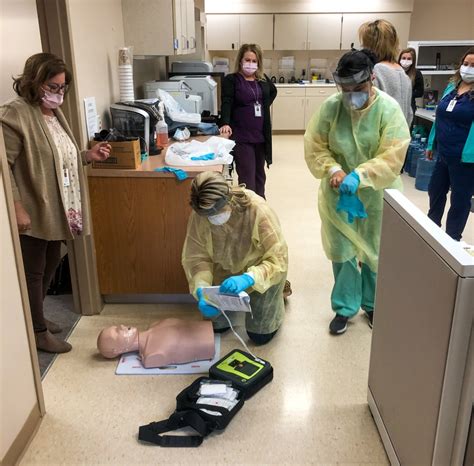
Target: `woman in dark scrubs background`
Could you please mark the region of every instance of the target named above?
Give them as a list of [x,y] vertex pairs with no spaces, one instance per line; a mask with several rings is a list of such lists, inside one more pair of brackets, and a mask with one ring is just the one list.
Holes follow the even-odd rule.
[[272,145],[270,107],[277,94],[277,89],[267,76],[263,72],[263,56],[260,47],[255,44],[243,44],[240,49],[236,59],[235,72],[226,76],[222,85],[221,125],[220,130],[221,135],[233,139],[236,143],[233,154],[239,183],[244,185],[265,199],[265,163],[269,166],[272,162]]

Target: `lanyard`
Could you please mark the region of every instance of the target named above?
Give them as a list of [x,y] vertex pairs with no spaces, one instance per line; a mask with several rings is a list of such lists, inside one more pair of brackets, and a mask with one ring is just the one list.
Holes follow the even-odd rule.
[[259,95],[259,87],[256,81],[254,81],[256,84],[256,94],[254,91],[252,86],[249,81],[246,80],[255,99],[255,103],[259,103],[258,99]]

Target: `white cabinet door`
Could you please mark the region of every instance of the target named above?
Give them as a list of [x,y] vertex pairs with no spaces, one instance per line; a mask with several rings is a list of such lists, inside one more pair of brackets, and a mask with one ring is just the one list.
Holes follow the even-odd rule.
[[149,0],[122,0],[122,11],[125,43],[134,46],[133,51],[134,55],[174,55],[174,28],[175,18],[173,12],[173,0],[163,0],[150,2]]
[[400,47],[404,48],[408,40],[408,36],[410,25],[411,13],[343,13],[342,34],[342,39],[341,41],[343,50],[349,50],[353,42],[356,49],[361,47],[359,40],[358,29],[363,23],[380,19],[384,19],[390,21],[396,29],[400,42]]
[[307,88],[306,91],[305,114],[305,129],[313,115],[320,107],[325,100],[331,95],[338,91],[334,88]]
[[307,50],[307,41],[308,19],[306,14],[275,14],[274,37],[274,50]]
[[273,50],[273,14],[245,14],[240,16],[240,45],[247,43],[248,44],[257,44],[264,50]]
[[194,53],[196,50],[196,41],[195,18],[195,13],[194,8],[195,10],[194,0],[181,0],[186,2],[186,32],[188,48],[188,53]]
[[305,127],[305,123],[304,119],[305,115],[305,89],[285,88],[278,88],[278,94],[272,106],[273,112],[272,126],[273,130],[303,130]]
[[339,50],[340,48],[341,36],[342,14],[308,14],[308,50]]
[[239,31],[239,15],[234,14],[209,14],[207,17],[207,50],[238,50],[240,46]]

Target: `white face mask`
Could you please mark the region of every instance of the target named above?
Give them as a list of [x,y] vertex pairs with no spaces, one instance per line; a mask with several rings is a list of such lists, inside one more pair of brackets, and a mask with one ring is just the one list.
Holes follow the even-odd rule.
[[241,67],[242,65],[242,69],[245,75],[250,76],[254,74],[257,70],[258,69],[258,65],[257,63],[249,62],[242,62]]
[[474,81],[474,67],[465,65],[460,66],[460,74],[463,81],[467,83],[473,83]]
[[364,106],[367,102],[369,98],[369,93],[365,91],[358,91],[356,92],[343,92],[343,103],[349,108],[354,110],[358,110]]
[[401,59],[403,60],[400,60],[400,65],[406,70],[411,67],[411,66],[413,62],[412,60],[405,59]]
[[208,217],[209,222],[214,225],[218,225],[217,226],[225,224],[229,219],[231,215],[231,211],[227,209],[227,211],[214,215]]
[[59,107],[63,103],[64,95],[62,94],[56,94],[44,89],[44,95],[42,98],[42,102],[44,107],[50,109],[55,109]]

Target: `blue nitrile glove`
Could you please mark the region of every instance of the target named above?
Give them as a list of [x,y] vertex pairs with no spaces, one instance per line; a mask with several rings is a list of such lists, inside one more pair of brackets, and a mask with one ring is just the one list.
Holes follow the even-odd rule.
[[339,188],[340,193],[349,194],[355,194],[357,190],[360,183],[360,179],[358,174],[354,171],[353,171],[345,177],[341,184]]
[[345,194],[341,192],[339,200],[336,208],[337,212],[343,211],[348,213],[348,223],[353,223],[354,218],[367,218],[367,214],[364,206],[360,199],[355,195]]
[[219,309],[214,306],[211,305],[206,302],[202,295],[202,288],[197,288],[196,293],[198,297],[198,308],[204,317],[209,318],[213,318],[219,315],[220,312]]
[[209,160],[213,160],[215,158],[215,154],[213,153],[209,153],[199,156],[194,156],[190,158],[193,161]]
[[224,280],[220,286],[219,290],[221,293],[232,294],[238,294],[242,291],[244,291],[255,284],[255,280],[248,274],[241,274],[243,275],[233,276],[228,278]]
[[188,177],[187,173],[184,170],[171,167],[164,167],[160,168],[157,168],[153,171],[160,172],[166,172],[173,173],[176,177],[177,179],[181,181],[187,179]]

